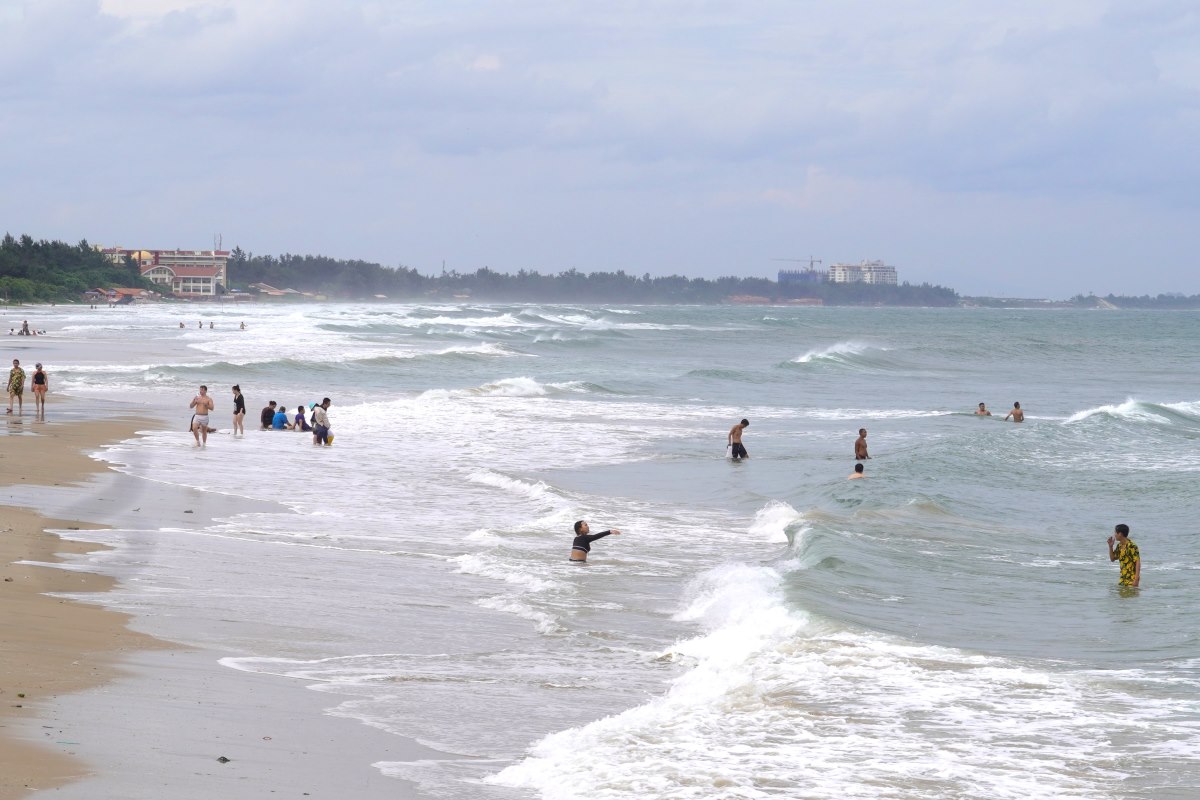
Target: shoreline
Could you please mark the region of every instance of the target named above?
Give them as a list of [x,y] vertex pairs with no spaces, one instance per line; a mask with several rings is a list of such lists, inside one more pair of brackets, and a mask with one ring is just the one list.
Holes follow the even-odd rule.
[[87,454],[165,423],[150,417],[122,417],[100,423],[84,419],[75,402],[53,408],[48,424],[26,416],[0,430],[0,505],[6,507],[0,537],[0,713],[0,800],[22,800],[48,788],[64,800],[114,796],[135,800],[160,798],[250,800],[275,792],[314,797],[404,798],[421,796],[414,782],[383,774],[376,763],[436,761],[448,755],[329,711],[338,703],[305,681],[230,669],[220,659],[247,653],[194,639],[196,619],[166,619],[136,610],[127,614],[120,597],[104,595],[130,581],[126,536],[148,544],[176,529],[203,527],[216,517],[263,506],[261,502],[183,488],[126,475]]
[[[67,557],[107,549],[104,544],[64,539],[46,529],[98,530],[104,527],[93,522],[52,518],[12,502],[11,492],[0,496],[6,521],[0,529],[0,625],[0,741],[0,799],[19,798],[38,790],[57,788],[88,775],[91,769],[59,742],[65,739],[55,727],[43,728],[43,740],[21,729],[46,717],[49,705],[64,695],[103,685],[120,675],[122,658],[131,652],[164,648],[172,645],[129,628],[130,616],[101,606],[54,596],[59,593],[105,593],[116,580],[99,574],[61,567]],[[77,420],[45,423],[26,416],[10,420],[0,452],[0,487],[79,485],[108,468],[88,455],[105,444],[132,437],[145,420],[121,419],[99,423]],[[12,422],[31,424],[28,431],[14,431]]]

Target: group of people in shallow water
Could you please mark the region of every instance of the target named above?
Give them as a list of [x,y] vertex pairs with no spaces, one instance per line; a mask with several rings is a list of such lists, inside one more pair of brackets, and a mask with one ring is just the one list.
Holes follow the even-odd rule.
[[[1129,526],[1125,524],[1118,524],[1107,541],[1110,561],[1120,561],[1120,571],[1119,586],[1139,588],[1141,567],[1140,551],[1137,545],[1128,538]],[[735,462],[746,459],[749,455],[742,441],[742,434],[749,425],[748,419],[743,419],[729,430],[727,441],[727,451]],[[870,459],[867,442],[867,429],[860,428],[854,446],[855,467],[848,479],[860,479],[865,477],[864,461]],[[581,523],[576,523],[576,541],[572,551],[572,560],[585,560],[591,539],[579,536]],[[1024,414],[1019,402],[1014,402],[1012,410],[1005,416],[1004,421],[1011,419],[1018,424],[1024,421]],[[974,416],[992,416],[985,403],[980,402]],[[583,559],[575,559],[576,550],[582,550]],[[591,536],[593,540],[610,532]],[[584,527],[583,533],[587,534],[586,523],[582,523]]]
[[[20,360],[14,357],[5,389],[8,395],[7,414],[13,414],[15,408],[17,414],[23,414],[23,396],[27,374],[20,364]],[[35,412],[38,417],[44,417],[45,411],[45,397],[48,392],[49,384],[48,376],[40,362],[35,365],[35,371],[31,377],[31,387],[33,392],[35,404]]]
[[[311,422],[302,405],[297,407],[294,417],[290,417],[286,407],[272,400],[263,408],[260,416],[261,430],[283,430],[308,431],[313,434],[313,445],[326,446],[331,445],[334,438],[327,413],[332,401],[326,396],[320,403],[314,402],[309,405]],[[197,448],[206,446],[208,433],[215,430],[210,424],[209,415],[215,408],[215,402],[209,394],[207,385],[200,385],[198,394],[192,399],[189,407],[194,412],[188,428],[193,434]],[[233,435],[244,435],[244,420],[246,413],[245,399],[239,385],[233,385]]]

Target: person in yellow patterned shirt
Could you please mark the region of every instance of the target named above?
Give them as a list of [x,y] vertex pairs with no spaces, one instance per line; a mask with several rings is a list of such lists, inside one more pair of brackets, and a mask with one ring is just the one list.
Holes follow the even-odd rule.
[[1127,538],[1130,530],[1127,524],[1117,524],[1114,530],[1114,535],[1107,539],[1110,562],[1120,560],[1120,571],[1119,586],[1139,587],[1140,582],[1141,560],[1138,546]]

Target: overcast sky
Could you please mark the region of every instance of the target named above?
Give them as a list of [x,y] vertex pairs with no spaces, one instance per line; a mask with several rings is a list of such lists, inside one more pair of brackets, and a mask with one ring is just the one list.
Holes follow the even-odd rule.
[[873,1],[733,0],[511,0],[507,2],[306,0],[0,0],[0,230],[42,238],[150,248],[210,248],[218,233],[227,249],[356,258],[422,270],[596,270],[659,274],[769,276],[809,256],[829,263],[880,259],[898,268],[902,280],[947,284],[962,293],[1057,298],[1080,293],[1200,292],[1200,6],[1193,0]]

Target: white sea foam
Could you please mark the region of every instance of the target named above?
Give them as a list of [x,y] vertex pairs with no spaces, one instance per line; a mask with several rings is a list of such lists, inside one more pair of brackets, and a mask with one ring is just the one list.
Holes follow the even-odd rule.
[[860,355],[874,350],[879,351],[884,351],[888,349],[866,343],[855,341],[843,341],[824,348],[811,349],[802,355],[792,359],[792,363],[811,363],[820,361],[845,362],[847,357]]
[[[1162,709],[1147,710],[1143,719],[1130,719],[1124,692],[1093,682],[1087,674],[1054,675],[1010,662],[943,648],[911,645],[870,634],[841,631],[826,633],[798,611],[787,611],[779,596],[780,575],[769,569],[727,564],[702,576],[692,587],[693,597],[677,618],[700,622],[709,632],[676,645],[666,654],[693,666],[661,697],[617,715],[551,735],[534,745],[527,758],[487,779],[500,785],[534,789],[544,798],[699,800],[715,796],[760,798],[763,786],[788,787],[788,797],[878,797],[882,786],[889,797],[982,797],[1017,800],[1033,797],[1103,798],[1125,772],[1129,749],[1113,750],[1109,738],[1123,731],[1130,736],[1150,718],[1161,717]],[[1032,748],[1034,741],[1055,742],[1054,748]]]
[[1104,405],[1074,413],[1066,419],[1065,424],[1076,423],[1097,416],[1105,416],[1134,421],[1142,421],[1163,422],[1167,421],[1164,417],[1154,412],[1146,403],[1131,398],[1120,404],[1110,405]]
[[787,503],[780,501],[772,501],[757,511],[748,531],[755,540],[777,543],[792,544],[798,534],[808,529],[804,524],[804,516]]

